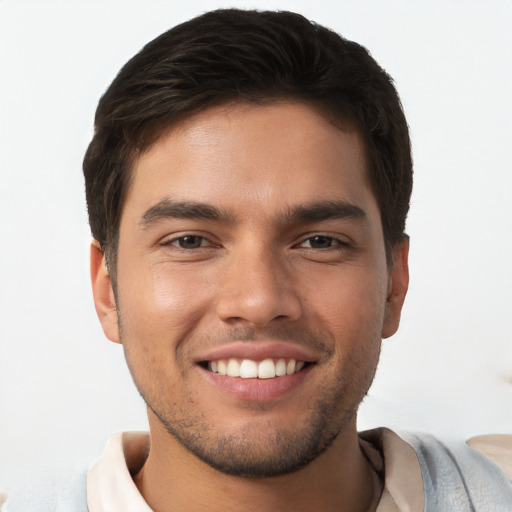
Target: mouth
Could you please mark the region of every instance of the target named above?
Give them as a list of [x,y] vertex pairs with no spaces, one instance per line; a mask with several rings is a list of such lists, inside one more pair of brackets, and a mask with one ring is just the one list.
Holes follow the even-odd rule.
[[233,396],[238,402],[272,402],[283,398],[298,389],[320,362],[320,355],[317,350],[307,346],[273,340],[260,340],[256,342],[236,342],[223,345],[212,349],[200,355],[195,361],[203,376],[209,384],[223,396]]
[[313,364],[312,362],[287,358],[268,358],[260,360],[232,358],[202,361],[199,364],[202,368],[210,372],[225,376],[246,379],[273,379],[293,375],[305,369]]

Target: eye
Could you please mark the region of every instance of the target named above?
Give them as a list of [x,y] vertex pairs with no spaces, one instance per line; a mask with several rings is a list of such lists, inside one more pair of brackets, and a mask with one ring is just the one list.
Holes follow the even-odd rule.
[[189,250],[209,246],[211,245],[209,241],[205,238],[197,235],[186,235],[169,241],[163,245],[171,245],[179,247],[181,249]]
[[327,236],[323,235],[315,235],[304,240],[299,246],[315,249],[327,249],[331,247],[336,246],[345,245],[340,241],[332,237]]

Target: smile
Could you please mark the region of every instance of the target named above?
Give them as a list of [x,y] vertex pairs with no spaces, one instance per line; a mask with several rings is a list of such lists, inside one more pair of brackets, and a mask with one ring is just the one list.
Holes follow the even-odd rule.
[[270,379],[294,374],[302,370],[308,363],[304,361],[297,361],[294,359],[287,359],[281,358],[277,359],[267,358],[258,362],[251,359],[244,359],[231,358],[227,359],[221,359],[214,361],[209,361],[206,365],[207,369],[212,372],[231,377],[238,377],[244,379]]
[[270,402],[281,399],[301,386],[317,365],[319,358],[318,352],[307,346],[273,340],[260,341],[256,342],[238,342],[226,344],[212,349],[196,358],[196,366],[201,369],[200,375],[225,397],[230,396],[238,401],[251,402]]

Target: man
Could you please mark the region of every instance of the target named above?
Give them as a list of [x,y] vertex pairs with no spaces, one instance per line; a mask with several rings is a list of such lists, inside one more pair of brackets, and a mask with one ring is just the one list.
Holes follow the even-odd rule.
[[408,284],[408,239],[404,232],[412,183],[412,171],[407,124],[390,78],[361,47],[295,14],[227,10],[208,13],[159,36],[126,64],[101,100],[96,115],[96,131],[83,162],[92,235],[91,270],[96,308],[107,338],[123,345],[131,374],[148,407],[150,435],[128,433],[111,439],[105,453],[88,473],[87,498],[89,511],[316,510],[325,511],[466,510],[512,510],[510,438],[482,437],[472,443],[497,464],[468,447],[447,448],[435,440],[381,430],[357,434],[356,412],[375,375],[381,340],[396,332]]

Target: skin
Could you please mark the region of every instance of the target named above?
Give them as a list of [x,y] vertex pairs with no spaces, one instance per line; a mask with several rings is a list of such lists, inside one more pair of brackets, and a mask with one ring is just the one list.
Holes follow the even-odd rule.
[[[233,104],[210,108],[173,127],[135,162],[133,181],[122,210],[117,271],[117,305],[102,254],[96,242],[91,246],[92,278],[96,308],[108,339],[123,345],[132,376],[147,403],[152,445],[148,459],[134,479],[149,505],[156,511],[176,510],[207,511],[255,510],[369,510],[375,507],[380,489],[360,449],[356,429],[356,412],[374,377],[382,340],[397,330],[408,281],[406,240],[394,248],[393,265],[387,265],[379,208],[369,185],[361,137],[349,125],[342,131],[303,103],[278,103],[264,106]],[[242,350],[268,349],[271,354],[283,346],[306,353],[312,364],[285,392],[276,394],[272,384],[262,386],[271,393],[257,400],[229,392],[225,385],[198,363],[210,353],[242,346]],[[203,203],[222,213],[216,218],[177,218],[175,203]],[[310,205],[343,204],[345,214],[312,217]],[[309,218],[296,212],[309,205]],[[254,379],[241,384],[254,391]]]

